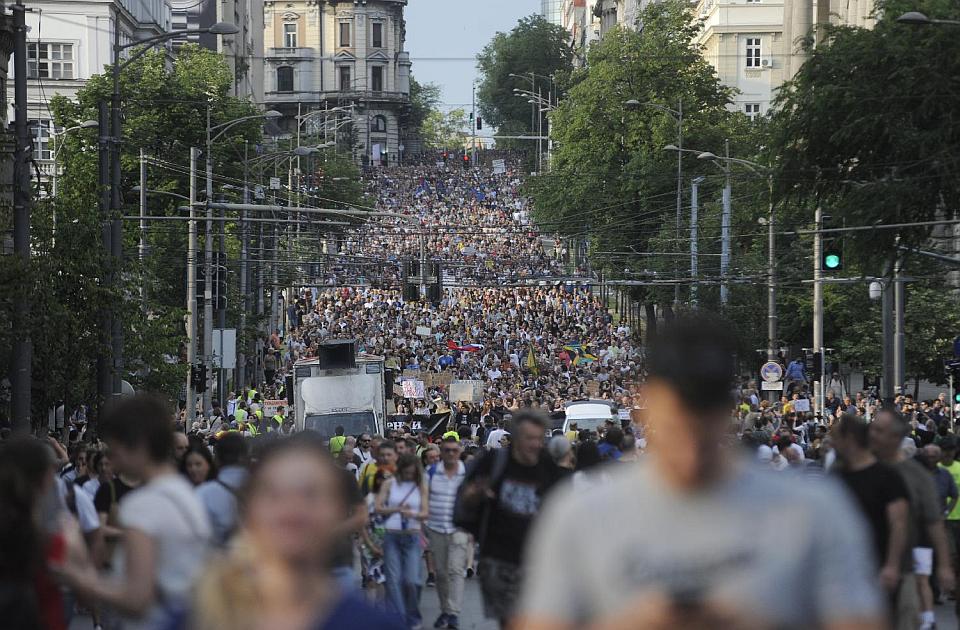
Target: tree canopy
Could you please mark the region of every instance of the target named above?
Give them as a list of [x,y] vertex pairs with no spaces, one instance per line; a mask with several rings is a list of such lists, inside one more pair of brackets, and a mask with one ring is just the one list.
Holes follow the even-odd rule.
[[[531,107],[526,98],[518,98],[513,89],[531,90],[530,73],[558,80],[572,70],[574,55],[569,39],[569,33],[562,27],[549,22],[538,14],[521,19],[509,33],[498,32],[477,57],[477,67],[483,77],[477,89],[478,110],[487,123],[504,131],[531,131]],[[534,76],[537,88],[541,89],[545,99],[551,87],[550,83]]]

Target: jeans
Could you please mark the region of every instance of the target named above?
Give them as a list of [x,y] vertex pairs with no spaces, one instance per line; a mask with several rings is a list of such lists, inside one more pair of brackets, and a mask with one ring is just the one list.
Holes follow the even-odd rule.
[[386,589],[387,609],[402,616],[409,627],[419,624],[422,619],[419,610],[419,590],[421,579],[421,564],[422,554],[419,532],[402,533],[388,530],[385,534],[383,546],[386,581]]
[[331,576],[338,585],[343,593],[352,593],[357,591],[359,580],[357,575],[352,566],[340,566],[331,569]]

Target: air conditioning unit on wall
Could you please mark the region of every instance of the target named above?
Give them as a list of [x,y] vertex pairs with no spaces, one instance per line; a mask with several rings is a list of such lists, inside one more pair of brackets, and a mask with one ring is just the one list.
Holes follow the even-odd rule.
[[764,68],[768,68],[772,67],[772,60],[770,59],[762,59],[761,62],[761,67]]

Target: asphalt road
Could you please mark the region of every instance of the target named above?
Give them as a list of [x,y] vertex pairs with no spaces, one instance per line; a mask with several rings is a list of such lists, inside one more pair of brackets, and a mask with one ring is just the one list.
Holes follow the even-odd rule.
[[[478,580],[474,578],[466,581],[462,614],[460,618],[462,630],[498,630],[497,622],[484,618],[480,589]],[[431,629],[440,612],[435,588],[426,587],[423,591],[421,599],[421,611],[423,618],[425,630]],[[944,630],[960,628],[957,617],[954,612],[954,602],[950,600],[947,604],[937,607],[936,612],[938,629]],[[88,617],[74,619],[70,626],[70,630],[92,630],[92,624]]]

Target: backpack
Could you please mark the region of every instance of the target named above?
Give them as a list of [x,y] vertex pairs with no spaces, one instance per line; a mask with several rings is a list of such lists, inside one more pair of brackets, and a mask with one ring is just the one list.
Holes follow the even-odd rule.
[[[464,490],[470,483],[465,480],[458,489],[454,507],[453,520],[455,526],[473,535],[482,548],[486,536],[487,529],[494,500],[486,498],[474,503],[464,501],[463,496]],[[487,455],[493,459],[489,479],[489,484],[492,489],[498,487],[504,475],[510,456],[510,449],[503,448],[494,450],[492,455]],[[468,471],[467,478],[471,476]]]

